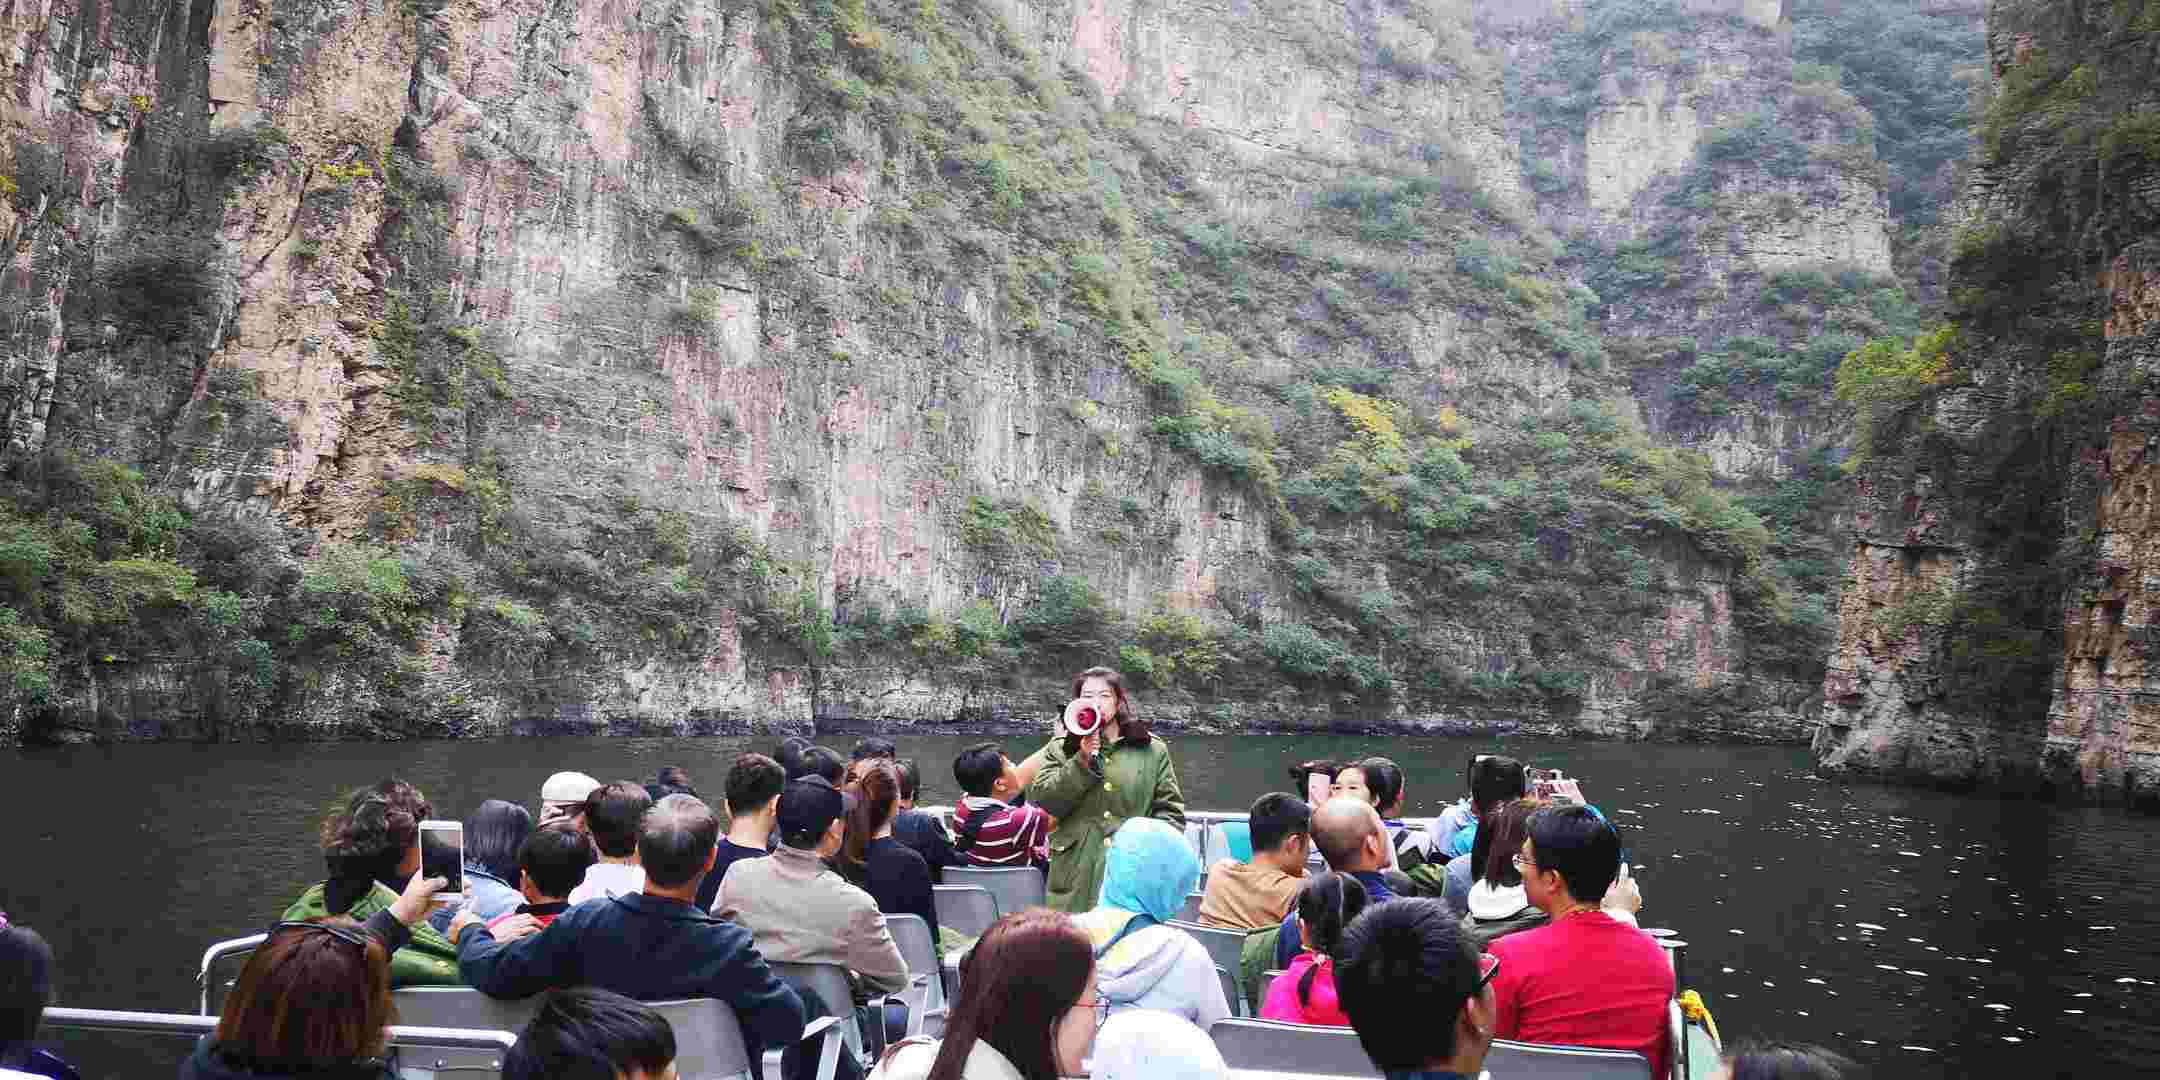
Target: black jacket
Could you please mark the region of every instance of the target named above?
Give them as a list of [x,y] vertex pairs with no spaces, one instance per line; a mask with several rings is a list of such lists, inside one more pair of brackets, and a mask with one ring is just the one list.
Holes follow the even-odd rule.
[[645,1001],[708,997],[727,1002],[738,1016],[754,1062],[765,1048],[781,1047],[800,1039],[805,1023],[804,1005],[795,991],[775,975],[754,946],[750,932],[681,902],[641,893],[585,902],[560,915],[542,932],[508,943],[497,942],[484,926],[468,926],[458,939],[460,976],[470,985],[497,998],[523,998],[557,987],[592,985]]
[[896,815],[893,822],[893,838],[920,855],[933,873],[933,879],[943,867],[966,865],[966,860],[955,851],[942,824],[936,816],[920,810],[905,810]]

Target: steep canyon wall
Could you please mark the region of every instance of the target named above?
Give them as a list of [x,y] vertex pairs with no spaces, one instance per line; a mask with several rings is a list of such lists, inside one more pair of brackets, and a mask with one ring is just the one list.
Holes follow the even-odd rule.
[[1365,726],[1796,740],[1812,729],[1836,581],[1806,569],[1838,520],[1836,492],[1789,492],[1841,433],[1820,365],[1717,411],[1687,379],[1733,338],[1792,353],[1893,283],[1891,212],[1863,106],[1794,72],[1789,16],[1779,4],[1162,3],[1157,0],[676,0],[667,4],[65,1],[8,14],[4,230],[15,256],[0,284],[0,408],[8,436],[0,643],[12,682],[9,729],[26,738],[337,736],[1037,722],[1072,667],[1114,658],[1167,723],[1202,728]]
[[1982,146],[1958,210],[1950,324],[1909,352],[1877,356],[1860,439],[1871,455],[1862,470],[1857,527],[1815,749],[1831,771],[2148,803],[2160,798],[2160,719],[2148,670],[2156,403],[2150,377],[2160,351],[2152,282],[2160,252],[2159,5],[2134,3],[2088,6],[1997,0],[1987,13],[1992,94],[1980,126]]

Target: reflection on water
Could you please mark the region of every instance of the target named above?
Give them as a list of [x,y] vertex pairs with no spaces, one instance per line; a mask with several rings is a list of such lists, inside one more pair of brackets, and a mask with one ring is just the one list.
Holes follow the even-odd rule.
[[[1263,791],[1287,788],[1286,766],[1301,758],[1386,752],[1408,770],[1413,813],[1430,814],[1458,790],[1468,755],[1500,749],[1534,763],[1563,765],[1625,830],[1645,896],[1644,925],[1674,927],[1690,943],[1688,966],[1728,1036],[1753,1034],[1827,1043],[1896,1076],[2045,1075],[2091,1066],[2144,1073],[2160,1055],[2160,1037],[2150,1019],[2160,967],[2160,844],[2150,817],[1814,781],[1803,749],[1475,740],[1304,738],[1178,738],[1171,741],[1189,806],[1236,810]],[[59,955],[61,1003],[90,1007],[191,1010],[193,965],[208,942],[256,931],[321,872],[313,832],[338,791],[396,773],[422,786],[442,816],[459,816],[489,796],[536,802],[539,782],[558,768],[646,780],[663,764],[681,764],[715,801],[729,760],[743,749],[771,750],[771,739],[636,739],[225,746],[163,745],[33,751],[10,761],[0,795],[1,910],[47,934]],[[928,802],[954,798],[950,759],[974,737],[906,737],[901,750],[922,760]]]

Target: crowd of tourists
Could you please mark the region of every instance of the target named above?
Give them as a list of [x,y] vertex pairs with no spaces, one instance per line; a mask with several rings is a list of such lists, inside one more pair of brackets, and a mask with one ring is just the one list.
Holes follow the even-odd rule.
[[[1093,668],[1076,678],[1059,734],[1018,762],[992,741],[966,747],[950,766],[963,795],[950,819],[916,808],[920,770],[886,739],[863,739],[847,757],[799,738],[734,760],[712,802],[676,767],[643,784],[562,771],[540,785],[537,817],[519,803],[488,799],[464,821],[464,891],[452,905],[435,901],[447,880],[422,874],[421,824],[435,809],[413,784],[391,778],[349,794],[320,829],[325,875],[290,904],[237,976],[216,1025],[178,1071],[183,1080],[383,1076],[393,987],[464,984],[497,998],[546,997],[502,1064],[505,1078],[672,1077],[677,1035],[646,1002],[711,997],[732,1008],[753,1058],[778,1048],[790,1080],[811,1076],[818,1058],[805,1026],[824,1015],[852,1019],[866,1053],[841,1056],[840,1076],[884,1080],[1044,1080],[1088,1074],[1107,1080],[1229,1076],[1206,1029],[1236,1012],[1208,951],[1179,921],[1246,932],[1242,979],[1261,1018],[1352,1028],[1376,1069],[1391,1077],[1478,1077],[1494,1039],[1635,1051],[1667,1077],[1674,968],[1635,920],[1643,896],[1624,870],[1621,832],[1592,805],[1538,798],[1520,762],[1482,757],[1466,776],[1467,797],[1430,821],[1405,820],[1406,776],[1392,761],[1304,762],[1291,770],[1297,791],[1261,794],[1203,881],[1168,744],[1150,733],[1115,671]],[[1036,868],[1045,872],[1043,908],[1004,914],[976,940],[941,935],[959,954],[959,981],[939,1039],[900,1039],[910,1020],[892,997],[911,977],[885,916],[919,915],[940,940],[934,884],[951,867]],[[38,934],[0,919],[0,1075],[77,1080],[68,1063],[34,1045],[54,960]],[[1734,1080],[1845,1077],[1851,1063],[1818,1048],[1770,1044],[1735,1050],[1720,1066]],[[776,974],[774,963],[835,965],[848,971],[852,1000],[829,1000]]]

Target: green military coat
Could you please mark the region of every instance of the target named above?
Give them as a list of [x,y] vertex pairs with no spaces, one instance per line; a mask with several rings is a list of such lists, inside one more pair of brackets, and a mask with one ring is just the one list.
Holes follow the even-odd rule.
[[1092,769],[1065,751],[1063,737],[1052,738],[1037,776],[1027,790],[1028,800],[1059,820],[1047,843],[1050,857],[1046,904],[1053,909],[1077,914],[1096,907],[1104,871],[1106,839],[1129,817],[1155,817],[1181,828],[1185,825],[1184,802],[1166,740],[1156,735],[1144,744],[1127,738],[1100,751]]
[[[460,984],[456,948],[440,933],[424,921],[412,926],[409,942],[390,957],[390,974],[393,987]],[[317,883],[304,893],[281,916],[285,921],[309,921],[327,916],[323,883]],[[376,912],[387,908],[398,899],[398,894],[378,881],[367,894],[355,901],[345,915],[363,923]]]

